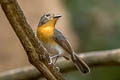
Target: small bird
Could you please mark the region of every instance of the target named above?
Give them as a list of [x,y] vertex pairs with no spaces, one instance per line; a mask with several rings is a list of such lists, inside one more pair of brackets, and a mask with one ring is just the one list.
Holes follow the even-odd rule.
[[83,60],[79,58],[75,52],[73,50],[69,42],[60,31],[58,31],[55,27],[55,25],[58,20],[61,16],[62,15],[57,15],[48,13],[46,14],[45,14],[42,16],[38,25],[37,32],[37,36],[40,41],[43,45],[48,51],[50,56],[50,63],[53,63],[52,60],[52,59],[56,59],[54,63],[57,63],[56,62],[59,57],[63,57],[68,60],[70,60],[71,59],[74,64],[77,68],[79,70],[83,73],[87,73],[91,71],[90,70],[88,66]]

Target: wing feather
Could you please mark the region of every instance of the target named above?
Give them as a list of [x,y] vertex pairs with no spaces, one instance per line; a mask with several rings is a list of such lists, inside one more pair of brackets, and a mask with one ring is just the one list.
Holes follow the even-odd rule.
[[54,39],[62,48],[63,46],[64,51],[65,49],[71,56],[73,53],[73,51],[71,46],[68,40],[64,37],[62,33],[56,29],[54,31]]
[[62,48],[63,46],[63,49],[67,51],[71,56],[71,58],[74,64],[78,69],[79,70],[83,72],[83,73],[87,73],[91,71],[90,70],[86,63],[81,59],[78,57],[76,53],[74,53],[68,40],[64,37],[62,33],[56,29],[54,31],[54,39]]

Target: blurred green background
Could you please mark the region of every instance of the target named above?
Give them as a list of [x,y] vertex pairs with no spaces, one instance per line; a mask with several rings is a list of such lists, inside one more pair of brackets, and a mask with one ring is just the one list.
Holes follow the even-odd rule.
[[[78,36],[80,41],[79,48],[78,50],[82,52],[90,51],[103,50],[118,48],[120,47],[120,35],[119,37],[120,31],[120,0],[63,0],[65,7],[66,7],[70,14],[71,20],[72,25],[73,23],[73,30],[75,30]],[[77,75],[78,72],[74,72],[70,73],[72,76],[72,73],[75,74],[75,77],[74,78],[69,76],[70,80],[120,80],[120,67],[118,66],[109,66],[105,67],[101,67],[93,68],[90,75],[89,73],[87,78],[83,76],[82,77],[82,79],[79,78],[75,79],[76,76],[79,77],[81,77],[78,73]]]
[[118,43],[120,42],[120,36],[119,38],[120,28],[120,0],[66,0],[64,1],[67,8],[70,13],[71,19],[72,25],[73,23],[73,28],[79,36],[80,42],[80,50],[83,51],[99,50],[108,49],[119,48],[120,46]]

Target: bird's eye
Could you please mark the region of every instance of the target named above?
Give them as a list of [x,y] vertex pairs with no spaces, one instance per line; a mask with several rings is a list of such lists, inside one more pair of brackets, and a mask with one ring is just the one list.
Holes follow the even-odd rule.
[[50,15],[51,14],[46,14],[46,17],[49,17]]

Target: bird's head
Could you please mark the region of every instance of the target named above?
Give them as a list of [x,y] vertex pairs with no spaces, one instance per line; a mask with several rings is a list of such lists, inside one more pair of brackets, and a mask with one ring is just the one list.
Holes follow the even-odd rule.
[[39,25],[37,26],[40,26],[44,24],[49,23],[55,24],[57,20],[61,17],[61,15],[57,15],[48,13],[46,14],[44,14],[40,19]]

